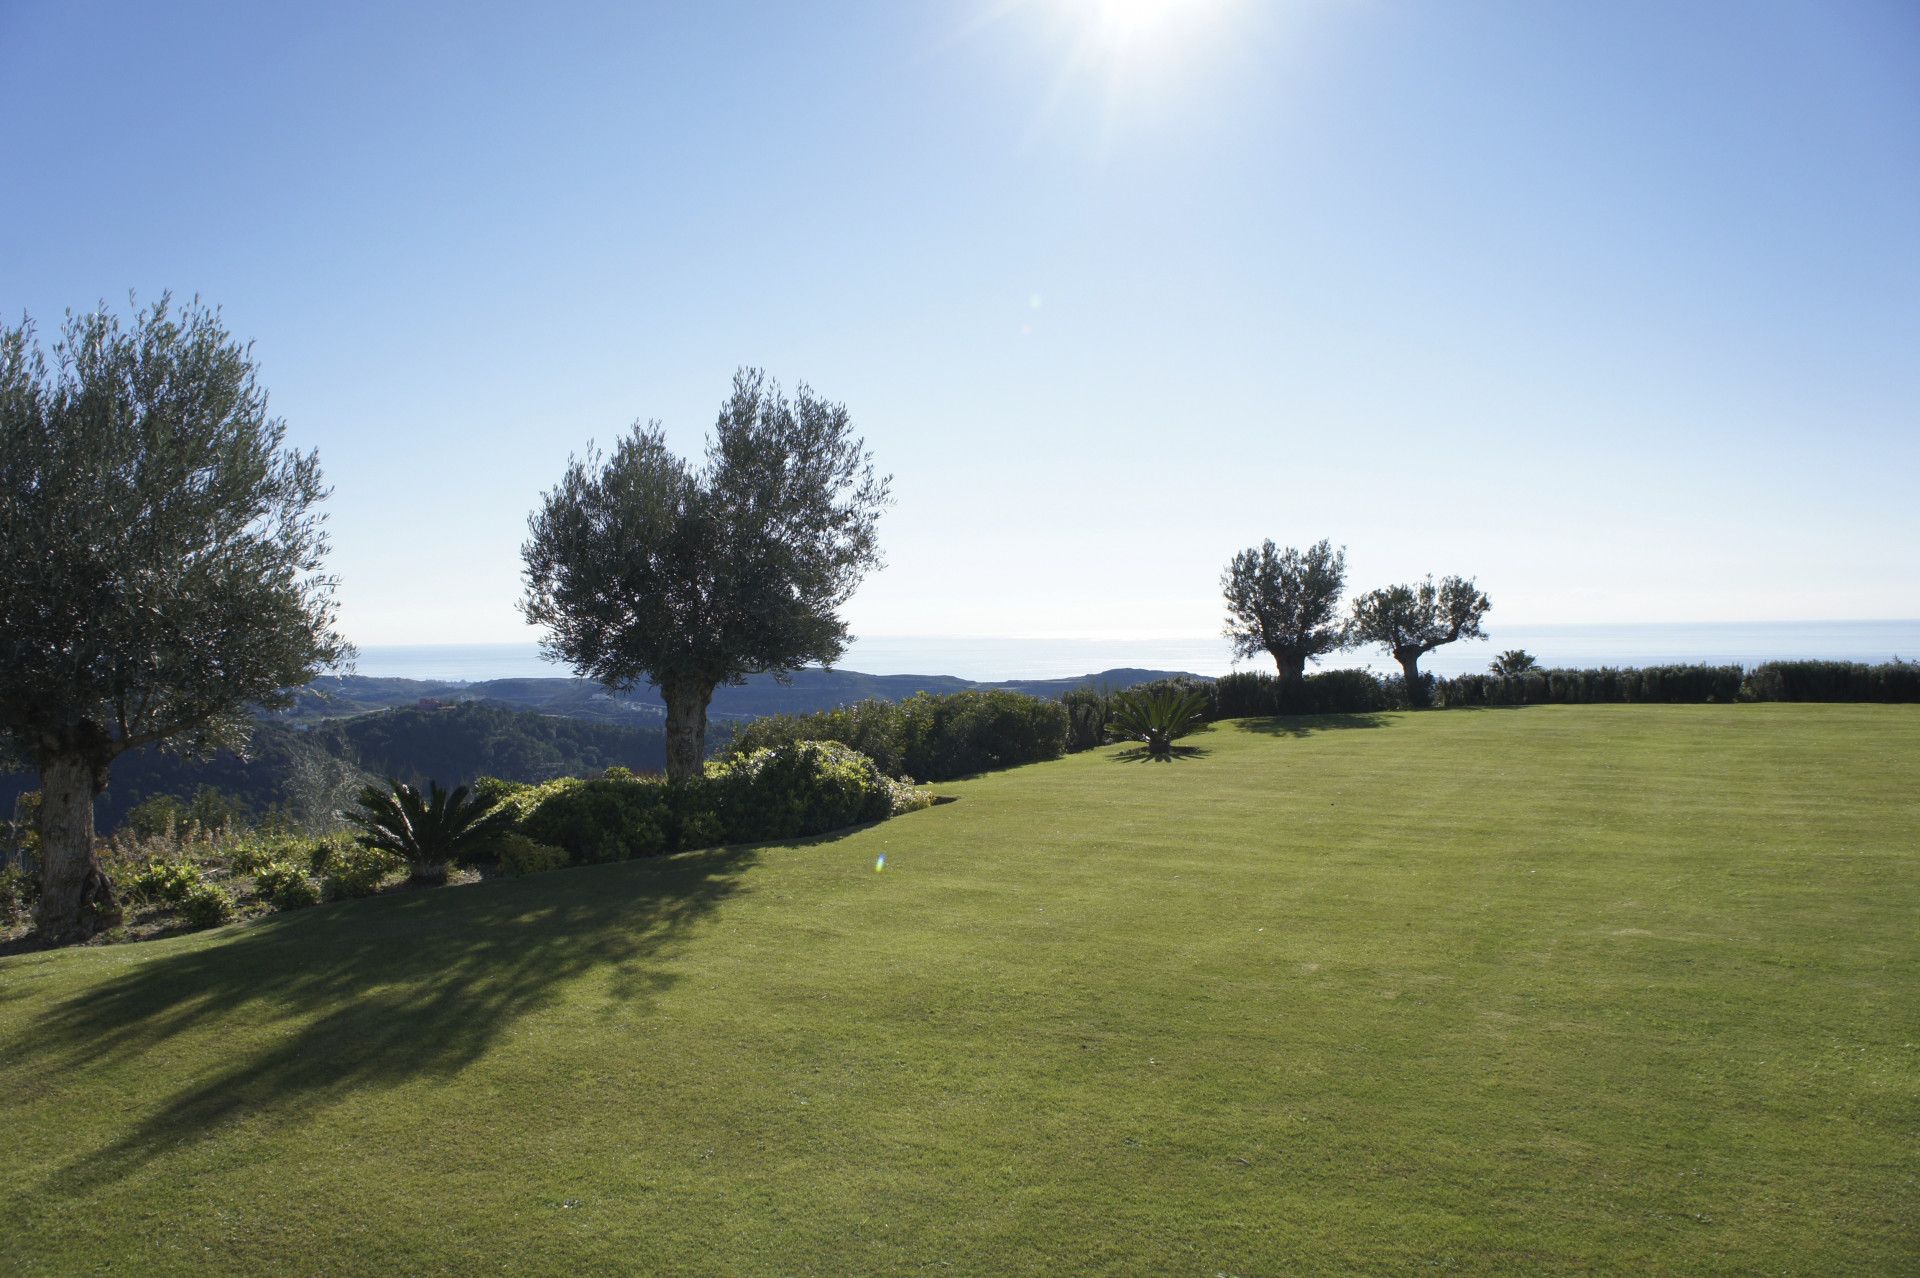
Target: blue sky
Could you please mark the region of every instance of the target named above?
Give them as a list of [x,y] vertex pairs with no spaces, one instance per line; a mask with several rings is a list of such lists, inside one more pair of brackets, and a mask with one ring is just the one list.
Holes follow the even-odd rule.
[[170,289],[216,301],[254,350],[293,439],[322,453],[348,633],[363,644],[515,640],[524,517],[573,452],[650,417],[695,451],[737,364],[756,364],[847,403],[900,499],[882,526],[889,562],[848,608],[861,634],[1205,635],[1219,629],[1218,573],[1237,548],[1260,541],[1345,543],[1355,590],[1434,572],[1475,574],[1508,622],[1920,617],[1920,8],[1904,3],[1269,3],[1235,0],[501,6],[32,4],[0,4],[0,94],[7,130],[0,307],[51,326],[63,309]]

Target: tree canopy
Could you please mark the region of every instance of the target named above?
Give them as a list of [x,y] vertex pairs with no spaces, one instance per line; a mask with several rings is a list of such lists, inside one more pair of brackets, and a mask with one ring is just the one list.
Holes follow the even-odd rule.
[[1308,660],[1347,646],[1339,611],[1345,580],[1345,554],[1323,539],[1303,552],[1291,547],[1278,551],[1273,541],[1237,553],[1221,579],[1229,616],[1225,633],[1232,641],[1236,657],[1251,657],[1263,651],[1273,655],[1281,680],[1301,678]]
[[1480,622],[1492,604],[1469,577],[1447,576],[1436,587],[1431,578],[1416,584],[1391,586],[1369,592],[1354,601],[1349,628],[1356,643],[1376,643],[1387,649],[1402,666],[1410,702],[1421,704],[1425,686],[1418,670],[1418,659],[1432,649],[1463,638],[1485,638]]
[[878,474],[843,405],[827,402],[802,384],[791,400],[760,370],[739,370],[698,470],[671,452],[658,422],[636,425],[607,458],[594,449],[576,459],[531,517],[525,546],[525,617],[544,628],[543,651],[617,691],[646,680],[659,685],[668,710],[667,773],[680,778],[699,770],[704,749],[706,710],[714,688],[759,673],[783,674],[811,662],[830,664],[842,656],[850,634],[837,612],[867,573],[881,564],[875,528],[889,500],[889,479]]
[[270,416],[249,348],[232,339],[216,312],[194,302],[177,309],[164,297],[125,324],[107,309],[67,317],[49,363],[30,319],[0,331],[0,665],[0,746],[42,773],[46,876],[38,921],[43,934],[83,933],[114,914],[110,889],[92,861],[92,802],[118,753],[151,742],[196,751],[245,741],[251,707],[286,704],[286,689],[306,682],[350,651],[335,627],[334,581],[321,571],[328,544],[316,506],[325,496],[316,454],[286,448],[284,422]]

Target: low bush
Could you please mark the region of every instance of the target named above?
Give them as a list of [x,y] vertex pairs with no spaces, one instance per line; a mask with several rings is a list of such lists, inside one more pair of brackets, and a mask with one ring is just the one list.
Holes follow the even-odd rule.
[[746,842],[808,836],[888,817],[894,812],[894,786],[871,758],[837,741],[798,741],[788,745],[763,749],[710,767],[704,782],[730,841]]
[[348,842],[330,849],[325,859],[323,894],[329,900],[370,896],[379,890],[383,883],[406,866],[405,858],[388,850]]
[[151,859],[127,872],[117,886],[122,896],[131,903],[181,906],[193,892],[205,883],[200,867],[188,861]]
[[983,771],[1060,757],[1068,747],[1070,720],[1065,704],[1003,690],[967,691],[940,695],[921,693],[896,704],[872,699],[850,707],[804,715],[775,715],[753,720],[734,734],[726,758],[744,758],[760,750],[783,747],[810,740],[838,742],[871,758],[884,774],[946,780]]
[[28,913],[39,898],[40,882],[36,876],[17,866],[11,866],[0,871],[0,927],[9,924]]
[[1383,678],[1363,669],[1341,669],[1311,674],[1288,683],[1263,672],[1239,672],[1223,676],[1214,682],[1215,718],[1233,718],[1262,716],[1370,713],[1402,707],[1407,703],[1400,677]]
[[320,901],[320,892],[302,865],[291,861],[281,861],[262,866],[254,874],[255,893],[276,911],[286,911],[310,906]]
[[1762,663],[1747,674],[1743,692],[1749,699],[1764,701],[1879,702],[1920,703],[1920,662],[1896,660],[1887,663],[1869,664],[1832,661],[1789,661]]
[[538,842],[518,832],[510,832],[499,837],[496,842],[500,867],[503,873],[516,876],[545,872],[565,867],[569,862],[569,854],[564,848]]
[[529,787],[503,800],[501,810],[510,814],[518,831],[536,842],[562,847],[578,863],[599,863],[658,855],[673,850],[667,784],[660,779],[611,777],[590,781],[568,778]]
[[194,929],[210,928],[231,921],[236,913],[233,899],[224,889],[212,883],[202,881],[195,884],[178,903],[178,911],[185,922]]
[[1740,698],[1744,676],[1741,666],[1672,665],[1638,668],[1534,669],[1516,675],[1470,674],[1436,681],[1432,703],[1440,707],[1541,704],[1650,703],[1728,703]]
[[1106,741],[1106,726],[1111,716],[1110,696],[1097,689],[1089,687],[1069,691],[1059,698],[1067,717],[1067,734],[1065,748],[1067,752],[1074,753],[1096,748]]

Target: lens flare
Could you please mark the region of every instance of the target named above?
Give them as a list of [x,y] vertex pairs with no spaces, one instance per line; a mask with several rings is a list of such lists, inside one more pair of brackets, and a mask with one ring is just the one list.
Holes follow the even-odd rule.
[[886,863],[886,858],[885,854],[880,854],[876,859],[874,868],[876,873],[883,871]]

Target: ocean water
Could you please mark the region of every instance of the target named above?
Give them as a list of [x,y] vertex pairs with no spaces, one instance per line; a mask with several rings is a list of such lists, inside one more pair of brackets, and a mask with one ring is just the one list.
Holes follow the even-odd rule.
[[[1494,626],[1485,641],[1464,641],[1435,650],[1423,660],[1422,669],[1444,676],[1484,670],[1495,653],[1518,646],[1548,666],[1580,667],[1697,663],[1754,665],[1766,660],[1823,659],[1870,662],[1920,657],[1920,620],[1867,621]],[[1219,675],[1234,669],[1271,670],[1267,657],[1235,664],[1226,639],[1207,636],[1140,640],[947,636],[857,638],[839,667],[870,674],[950,675],[976,680],[1066,678],[1122,666]],[[458,682],[519,677],[566,677],[570,670],[542,661],[534,644],[379,645],[361,648],[356,674]],[[1369,649],[1337,654],[1313,668],[1326,669],[1362,666],[1386,673],[1398,670],[1386,653]]]

